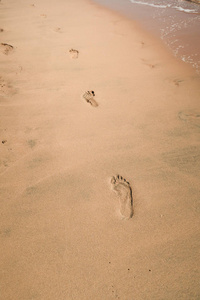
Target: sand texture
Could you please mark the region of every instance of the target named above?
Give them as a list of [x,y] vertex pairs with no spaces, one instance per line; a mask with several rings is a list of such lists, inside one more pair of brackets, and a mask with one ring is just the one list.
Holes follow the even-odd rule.
[[28,1],[1,0],[0,5],[1,26],[0,35],[0,180],[0,300],[109,300],[113,299],[132,300],[200,300],[199,252],[200,214],[199,193],[200,147],[200,77],[186,65],[175,60],[159,42],[144,32],[132,21],[86,0],[42,0]]

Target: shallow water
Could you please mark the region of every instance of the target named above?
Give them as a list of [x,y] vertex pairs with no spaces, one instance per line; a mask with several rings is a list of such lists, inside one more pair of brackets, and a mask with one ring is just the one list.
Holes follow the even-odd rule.
[[115,10],[119,11],[140,22],[144,28],[152,32],[157,36],[164,41],[164,42],[174,54],[178,58],[187,63],[192,65],[196,72],[200,74],[200,5],[186,1],[180,0],[93,0],[98,3],[107,6]]

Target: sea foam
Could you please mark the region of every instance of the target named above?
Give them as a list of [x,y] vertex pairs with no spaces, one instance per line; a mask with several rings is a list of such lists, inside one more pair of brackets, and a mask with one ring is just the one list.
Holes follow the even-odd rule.
[[198,11],[194,9],[192,9],[184,8],[183,6],[183,2],[179,2],[182,4],[182,6],[175,6],[171,4],[155,3],[146,2],[142,1],[134,0],[130,0],[130,2],[134,4],[150,6],[151,7],[163,9],[170,8],[174,9],[181,12],[187,13],[191,13],[198,14]]

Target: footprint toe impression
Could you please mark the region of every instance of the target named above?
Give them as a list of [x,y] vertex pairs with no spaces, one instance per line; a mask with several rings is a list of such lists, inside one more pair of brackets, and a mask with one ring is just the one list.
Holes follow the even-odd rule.
[[0,46],[2,52],[6,55],[10,54],[10,51],[11,53],[14,49],[14,47],[13,46],[6,43],[1,43]]
[[94,91],[87,91],[83,94],[83,98],[94,107],[97,107],[98,105],[98,104],[94,98],[95,94]]
[[74,49],[70,49],[69,52],[72,59],[77,59],[79,54],[79,51]]

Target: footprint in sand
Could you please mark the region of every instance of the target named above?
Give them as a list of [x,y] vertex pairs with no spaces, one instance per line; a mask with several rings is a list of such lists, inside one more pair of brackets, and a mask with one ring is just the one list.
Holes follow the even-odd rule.
[[183,111],[179,112],[178,117],[179,115],[180,120],[182,120],[186,122],[188,122],[198,127],[200,127],[200,111],[198,112],[193,111],[189,110],[187,111]]
[[53,30],[56,32],[61,33],[61,29],[62,28],[58,27]]
[[146,63],[146,65],[150,67],[152,69],[153,69],[157,66],[154,64]]
[[0,95],[6,95],[10,93],[11,91],[11,85],[4,80],[3,80],[1,76],[0,77]]
[[174,79],[173,81],[174,85],[179,86],[182,81],[183,83],[183,80],[179,79]]
[[118,175],[117,176],[113,176],[111,179],[111,184],[112,188],[118,195],[120,199],[120,211],[121,215],[127,219],[132,218],[133,214],[133,206],[132,189],[129,183],[122,176]]
[[10,54],[14,49],[15,48],[11,45],[5,43],[1,43],[0,47],[2,52],[6,55]]
[[79,54],[79,51],[74,49],[70,49],[69,51],[71,59],[72,58],[73,59],[77,59]]
[[95,95],[94,91],[88,91],[84,93],[83,96],[84,99],[93,106],[96,107],[98,106],[98,104],[93,97],[95,96]]
[[144,64],[151,68],[152,69],[156,68],[158,65],[159,64],[154,64],[150,63],[146,60],[144,59],[140,59],[143,61],[143,65]]
[[37,143],[36,140],[28,140],[27,143],[28,144],[30,148],[34,148],[35,147]]

